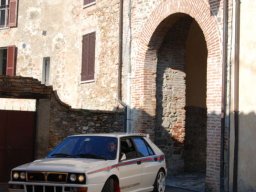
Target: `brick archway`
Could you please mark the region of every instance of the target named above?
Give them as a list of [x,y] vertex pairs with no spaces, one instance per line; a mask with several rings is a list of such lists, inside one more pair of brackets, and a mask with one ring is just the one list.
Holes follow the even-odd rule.
[[[196,4],[192,4],[190,0],[182,0],[180,1],[174,0],[162,2],[151,14],[143,27],[141,32],[135,42],[136,46],[135,54],[133,55],[136,65],[134,73],[136,74],[133,80],[134,89],[132,91],[132,107],[143,111],[143,113],[139,113],[133,114],[133,123],[134,127],[140,127],[138,131],[146,132],[154,135],[154,118],[156,114],[156,81],[157,51],[163,40],[164,36],[169,29],[165,27],[167,23],[171,27],[174,21],[178,18],[180,14],[184,14],[193,18],[199,25],[204,35],[207,47],[208,54],[207,61],[207,94],[206,98],[207,112],[207,152],[206,183],[208,188],[218,191],[219,190],[220,162],[221,148],[220,144],[221,138],[221,86],[222,68],[221,37],[216,18],[211,12],[210,6],[204,1],[197,2]],[[172,21],[165,19],[171,16],[173,17]]]

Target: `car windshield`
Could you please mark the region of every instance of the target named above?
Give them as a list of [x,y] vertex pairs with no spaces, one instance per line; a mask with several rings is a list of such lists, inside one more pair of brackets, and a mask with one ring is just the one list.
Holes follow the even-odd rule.
[[88,158],[95,159],[112,160],[116,159],[117,151],[117,138],[113,137],[99,136],[70,136],[72,137],[68,137],[50,152],[47,157],[50,158]]

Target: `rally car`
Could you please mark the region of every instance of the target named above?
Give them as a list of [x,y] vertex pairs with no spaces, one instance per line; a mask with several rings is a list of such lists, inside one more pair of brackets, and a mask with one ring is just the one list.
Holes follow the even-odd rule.
[[166,167],[165,157],[162,151],[151,141],[147,135],[137,134],[122,134],[93,134],[73,135],[66,138],[48,154],[46,158],[34,161],[17,167],[11,170],[9,185],[9,192],[136,192],[144,192],[148,191],[161,192],[165,192],[165,180],[167,172]]

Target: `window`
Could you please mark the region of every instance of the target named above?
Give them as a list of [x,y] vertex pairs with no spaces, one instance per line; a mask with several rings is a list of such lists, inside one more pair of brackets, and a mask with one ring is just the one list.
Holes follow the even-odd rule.
[[6,75],[6,71],[7,57],[7,49],[0,49],[0,75]]
[[137,158],[138,156],[135,148],[133,143],[130,138],[122,138],[121,141],[121,154],[125,154],[126,156],[126,158],[127,160]]
[[84,5],[87,6],[88,6],[95,3],[95,0],[84,0]]
[[145,142],[145,140],[139,137],[135,137],[137,138],[133,138],[133,141],[137,149],[139,156],[144,157],[154,155],[153,151],[152,150],[149,145]]
[[50,57],[44,57],[43,60],[43,64],[42,79],[42,83],[46,85],[49,85],[50,69]]
[[0,0],[0,28],[7,27],[16,27],[17,25],[17,1],[19,0]]
[[94,32],[83,36],[82,49],[82,68],[81,77],[81,81],[85,81],[94,80],[95,61],[95,45],[96,33]]
[[4,75],[13,76],[15,75],[16,59],[16,47],[14,46],[9,46],[11,47],[4,48],[0,48],[0,75]]

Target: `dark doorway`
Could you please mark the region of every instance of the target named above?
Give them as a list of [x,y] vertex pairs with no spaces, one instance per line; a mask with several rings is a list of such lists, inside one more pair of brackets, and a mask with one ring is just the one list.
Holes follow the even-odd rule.
[[34,160],[34,151],[35,125],[36,113],[28,111],[14,111],[0,110],[0,183],[5,182],[9,180],[10,170],[14,167],[21,164]]

